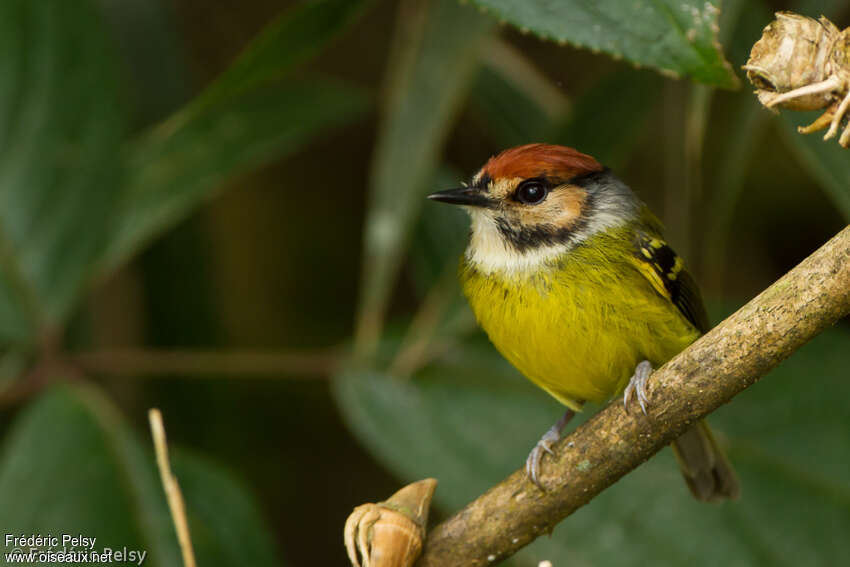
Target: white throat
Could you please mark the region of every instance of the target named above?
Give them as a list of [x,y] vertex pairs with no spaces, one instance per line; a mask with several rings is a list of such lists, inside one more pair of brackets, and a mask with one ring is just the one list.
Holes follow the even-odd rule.
[[488,274],[497,273],[515,275],[539,271],[558,257],[568,252],[573,245],[564,243],[537,247],[520,252],[505,240],[492,217],[485,212],[475,209],[469,209],[472,220],[472,228],[470,241],[465,253],[467,261],[482,273]]

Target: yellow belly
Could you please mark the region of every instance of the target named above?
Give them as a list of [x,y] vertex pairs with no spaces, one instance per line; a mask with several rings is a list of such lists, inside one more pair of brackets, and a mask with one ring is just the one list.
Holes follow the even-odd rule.
[[700,334],[679,312],[671,302],[657,293],[643,275],[623,257],[617,254],[601,257],[593,250],[571,252],[557,267],[531,275],[484,275],[467,265],[461,267],[463,288],[478,321],[500,353],[527,377],[569,407],[580,410],[582,401],[602,402],[623,390],[639,361],[648,360],[657,368],[695,340]]

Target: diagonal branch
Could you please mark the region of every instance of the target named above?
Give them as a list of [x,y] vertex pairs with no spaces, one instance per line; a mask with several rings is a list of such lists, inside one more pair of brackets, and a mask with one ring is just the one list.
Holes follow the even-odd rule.
[[555,446],[556,456],[543,467],[541,479],[548,491],[544,493],[527,481],[523,470],[516,472],[430,532],[418,567],[488,565],[504,559],[543,534],[672,441],[692,423],[717,409],[756,381],[816,335],[850,312],[850,227],[846,228],[786,275],[652,375],[649,381],[649,415],[624,411],[621,401],[611,404]]

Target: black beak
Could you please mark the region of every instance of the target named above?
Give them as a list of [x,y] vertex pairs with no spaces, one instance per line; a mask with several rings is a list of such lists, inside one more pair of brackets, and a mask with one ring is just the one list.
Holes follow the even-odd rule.
[[479,189],[471,187],[462,187],[459,188],[440,191],[427,195],[429,199],[441,202],[452,204],[488,208],[492,208],[496,205],[496,200],[489,198]]

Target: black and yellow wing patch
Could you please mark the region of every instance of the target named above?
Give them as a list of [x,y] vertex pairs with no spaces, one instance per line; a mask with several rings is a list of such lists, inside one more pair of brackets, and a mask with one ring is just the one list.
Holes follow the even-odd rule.
[[682,259],[662,239],[639,231],[636,238],[636,251],[635,255],[639,269],[661,295],[668,298],[688,320],[702,333],[707,332],[710,328],[709,320],[698,288],[692,277],[685,269]]

